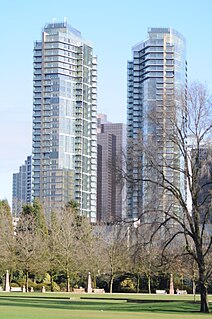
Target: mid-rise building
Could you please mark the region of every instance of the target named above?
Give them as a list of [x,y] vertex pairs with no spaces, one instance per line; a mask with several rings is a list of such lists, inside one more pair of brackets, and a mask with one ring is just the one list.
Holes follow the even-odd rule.
[[70,26],[66,21],[62,23],[50,23],[44,26],[41,41],[36,41],[34,45],[34,75],[33,126],[33,153],[32,157],[33,171],[32,191],[33,198],[38,198],[44,205],[46,212],[63,206],[71,200],[75,201],[79,204],[80,214],[89,217],[93,223],[96,219],[96,183],[97,161],[97,137],[96,118],[97,96],[97,63],[91,43],[83,39],[80,32]]
[[22,210],[22,206],[31,203],[31,177],[32,167],[31,156],[28,156],[24,163],[24,164],[19,167],[19,172],[13,174],[13,178],[12,197],[12,213],[14,217],[18,217]]
[[98,128],[97,141],[98,146],[97,159],[98,166],[97,181],[97,221],[105,223],[109,223],[122,220],[126,217],[126,182],[122,177],[122,173],[125,168],[125,162],[124,155],[126,151],[126,125],[122,123],[112,123],[107,121],[107,116],[103,114],[98,114],[97,117]]
[[129,181],[127,190],[128,194],[128,217],[133,219],[140,218],[140,216],[147,220],[151,219],[151,214],[155,216],[154,212],[165,212],[169,209],[179,211],[180,207],[171,193],[164,190],[163,183],[161,179],[162,173],[167,182],[171,183],[180,189],[183,196],[186,196],[185,178],[181,170],[184,164],[179,147],[170,139],[170,135],[174,128],[175,123],[180,126],[185,119],[184,113],[186,102],[187,74],[186,51],[186,46],[184,37],[178,32],[171,28],[149,28],[147,39],[135,45],[132,49],[133,58],[128,63],[128,93],[127,116],[128,160],[128,173]]

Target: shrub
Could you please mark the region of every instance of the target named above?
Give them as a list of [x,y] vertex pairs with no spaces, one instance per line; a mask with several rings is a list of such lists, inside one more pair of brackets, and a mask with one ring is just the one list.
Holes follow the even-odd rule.
[[60,286],[55,282],[52,283],[53,292],[60,292]]
[[133,280],[134,279],[128,278],[126,278],[120,282],[120,288],[121,292],[125,292],[126,293],[131,292],[135,292],[136,290],[135,284]]

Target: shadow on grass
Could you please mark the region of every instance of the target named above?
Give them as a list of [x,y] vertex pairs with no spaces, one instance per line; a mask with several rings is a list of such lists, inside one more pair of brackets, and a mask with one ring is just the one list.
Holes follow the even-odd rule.
[[52,309],[65,310],[69,310],[96,311],[102,310],[107,311],[114,311],[119,312],[123,311],[128,312],[143,312],[176,313],[183,313],[187,314],[192,313],[199,313],[199,303],[195,303],[190,301],[176,301],[166,302],[163,300],[149,301],[151,300],[140,300],[136,302],[132,299],[124,300],[104,300],[106,301],[100,300],[70,300],[66,298],[61,298],[49,297],[45,298],[33,297],[22,297],[14,296],[8,297],[0,297],[0,306],[12,307],[35,308]]

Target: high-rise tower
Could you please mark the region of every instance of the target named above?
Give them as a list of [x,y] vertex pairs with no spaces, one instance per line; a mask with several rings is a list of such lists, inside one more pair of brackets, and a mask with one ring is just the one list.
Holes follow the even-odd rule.
[[13,177],[12,198],[12,211],[13,217],[18,217],[19,215],[22,211],[22,205],[26,205],[31,203],[31,188],[32,190],[31,183],[32,160],[31,156],[27,156],[27,158],[24,163],[24,164],[19,167],[19,172],[15,173],[13,173]]
[[[128,62],[128,95],[127,118],[128,154],[128,174],[131,178],[131,182],[128,185],[128,218],[138,218],[145,212],[164,211],[168,209],[173,209],[179,212],[179,207],[171,193],[164,191],[161,178],[157,172],[153,167],[155,163],[163,170],[163,175],[167,181],[173,183],[182,189],[182,193],[185,193],[185,181],[180,169],[183,169],[183,162],[179,148],[170,138],[170,134],[174,128],[174,121],[179,124],[186,120],[184,112],[186,103],[187,73],[187,66],[185,56],[185,40],[183,36],[172,28],[149,28],[148,33],[148,38],[144,41],[136,45],[132,48],[133,56],[133,60]],[[150,162],[146,151],[152,154],[152,162]],[[151,179],[151,183],[147,182]]]
[[126,151],[126,125],[122,123],[112,123],[107,121],[107,116],[103,114],[97,114],[98,131],[97,138],[98,149],[97,156],[97,167],[98,171],[97,178],[97,218],[98,222],[109,223],[122,220],[126,218],[126,181],[120,177],[121,173],[125,168],[125,160],[124,155]]
[[92,221],[96,221],[96,192],[97,150],[96,113],[97,75],[96,58],[93,54],[92,45],[81,37],[81,33],[65,23],[52,23],[45,25],[42,34],[42,40],[34,43],[34,76],[33,127],[33,198],[38,198],[48,210],[61,207],[71,200],[78,202],[81,214],[88,217]]

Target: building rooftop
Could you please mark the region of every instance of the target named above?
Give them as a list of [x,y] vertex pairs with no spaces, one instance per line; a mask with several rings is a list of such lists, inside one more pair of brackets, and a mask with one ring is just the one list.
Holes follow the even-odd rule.
[[179,32],[171,27],[165,28],[149,27],[148,30],[148,35],[147,39],[143,40],[144,41],[139,42],[132,47],[132,51],[138,51],[142,49],[148,45],[150,40],[157,41],[157,39],[159,39],[157,35],[160,34],[170,34],[170,36],[171,38],[171,35],[175,35],[185,43],[185,39],[183,35]]
[[49,23],[44,26],[44,31],[47,32],[58,29],[61,31],[59,32],[63,32],[63,28],[65,33],[66,31],[67,30],[73,34],[74,35],[81,38],[81,32],[71,26],[67,23],[67,21],[64,22],[58,22],[60,23],[55,22]]

